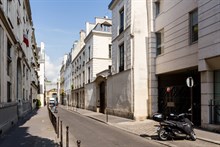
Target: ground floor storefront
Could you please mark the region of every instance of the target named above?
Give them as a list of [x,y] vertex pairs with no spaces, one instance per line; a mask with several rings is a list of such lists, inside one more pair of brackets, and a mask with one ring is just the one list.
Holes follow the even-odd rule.
[[[187,70],[178,72],[169,73],[169,74],[158,75],[158,112],[165,113],[163,114],[167,115],[171,113],[175,113],[177,114],[187,112],[189,108],[192,108],[192,117],[190,118],[194,123],[195,125],[199,126],[201,123],[201,93],[200,86],[201,88],[200,81],[200,73],[195,69],[189,69],[191,70]],[[193,80],[192,87],[187,86],[187,78],[191,78]]]

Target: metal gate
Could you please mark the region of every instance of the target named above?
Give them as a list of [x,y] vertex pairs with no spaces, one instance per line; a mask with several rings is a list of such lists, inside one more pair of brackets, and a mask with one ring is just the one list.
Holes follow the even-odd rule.
[[189,93],[190,95],[189,88],[184,85],[185,86],[181,85],[180,86],[176,86],[162,87],[159,88],[159,96],[158,100],[159,110],[160,113],[164,113],[166,115],[170,113],[182,113],[188,111],[186,110],[190,108],[190,98]]

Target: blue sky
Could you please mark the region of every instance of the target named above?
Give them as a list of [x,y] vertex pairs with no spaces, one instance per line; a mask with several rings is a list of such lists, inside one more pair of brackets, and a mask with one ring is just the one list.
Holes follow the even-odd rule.
[[45,42],[45,48],[47,56],[46,67],[46,75],[49,80],[54,81],[58,74],[61,62],[64,54],[70,52],[70,50],[74,41],[79,39],[79,31],[85,28],[85,22],[95,22],[94,17],[100,17],[107,16],[111,19],[111,11],[107,9],[111,0],[30,0],[31,7],[32,13],[33,24],[34,24],[36,38],[38,46],[40,46],[40,42]]

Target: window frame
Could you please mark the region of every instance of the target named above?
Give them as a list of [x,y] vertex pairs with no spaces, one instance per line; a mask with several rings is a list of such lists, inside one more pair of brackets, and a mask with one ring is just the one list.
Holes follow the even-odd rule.
[[[189,29],[190,35],[189,33],[190,45],[191,45],[197,42],[198,42],[198,30],[199,32],[198,27],[198,10],[197,8],[195,9],[189,13]],[[195,19],[196,19],[194,23],[194,14],[195,16],[196,14],[196,18]],[[193,32],[196,31],[193,29],[196,29],[197,27],[197,32]]]
[[156,56],[158,56],[164,53],[164,30],[163,29],[155,33],[156,37]]
[[161,2],[158,0],[154,2],[155,6],[155,17],[157,17],[161,12]]
[[8,103],[12,102],[11,95],[11,90],[12,92],[11,86],[11,82],[9,81],[7,81],[7,101]]
[[124,7],[122,7],[119,12],[119,34],[121,34],[124,30]]
[[124,62],[125,64],[124,55],[124,43],[123,43],[119,45],[119,72],[120,72],[124,71]]
[[11,72],[11,62],[12,64],[11,51],[12,45],[9,39],[7,39],[7,75],[10,76]]
[[109,44],[109,52],[108,56],[111,60],[112,56],[112,44]]
[[88,83],[92,82],[90,80],[90,76],[91,70],[90,72],[90,67],[88,67]]

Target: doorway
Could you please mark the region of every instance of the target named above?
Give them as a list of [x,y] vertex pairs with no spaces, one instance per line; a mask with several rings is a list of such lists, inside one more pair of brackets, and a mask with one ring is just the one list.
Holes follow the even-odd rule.
[[105,113],[105,106],[106,108],[105,103],[105,82],[104,81],[100,83],[99,87],[100,91],[99,89],[100,93],[100,98],[99,96],[100,100],[100,113]]

